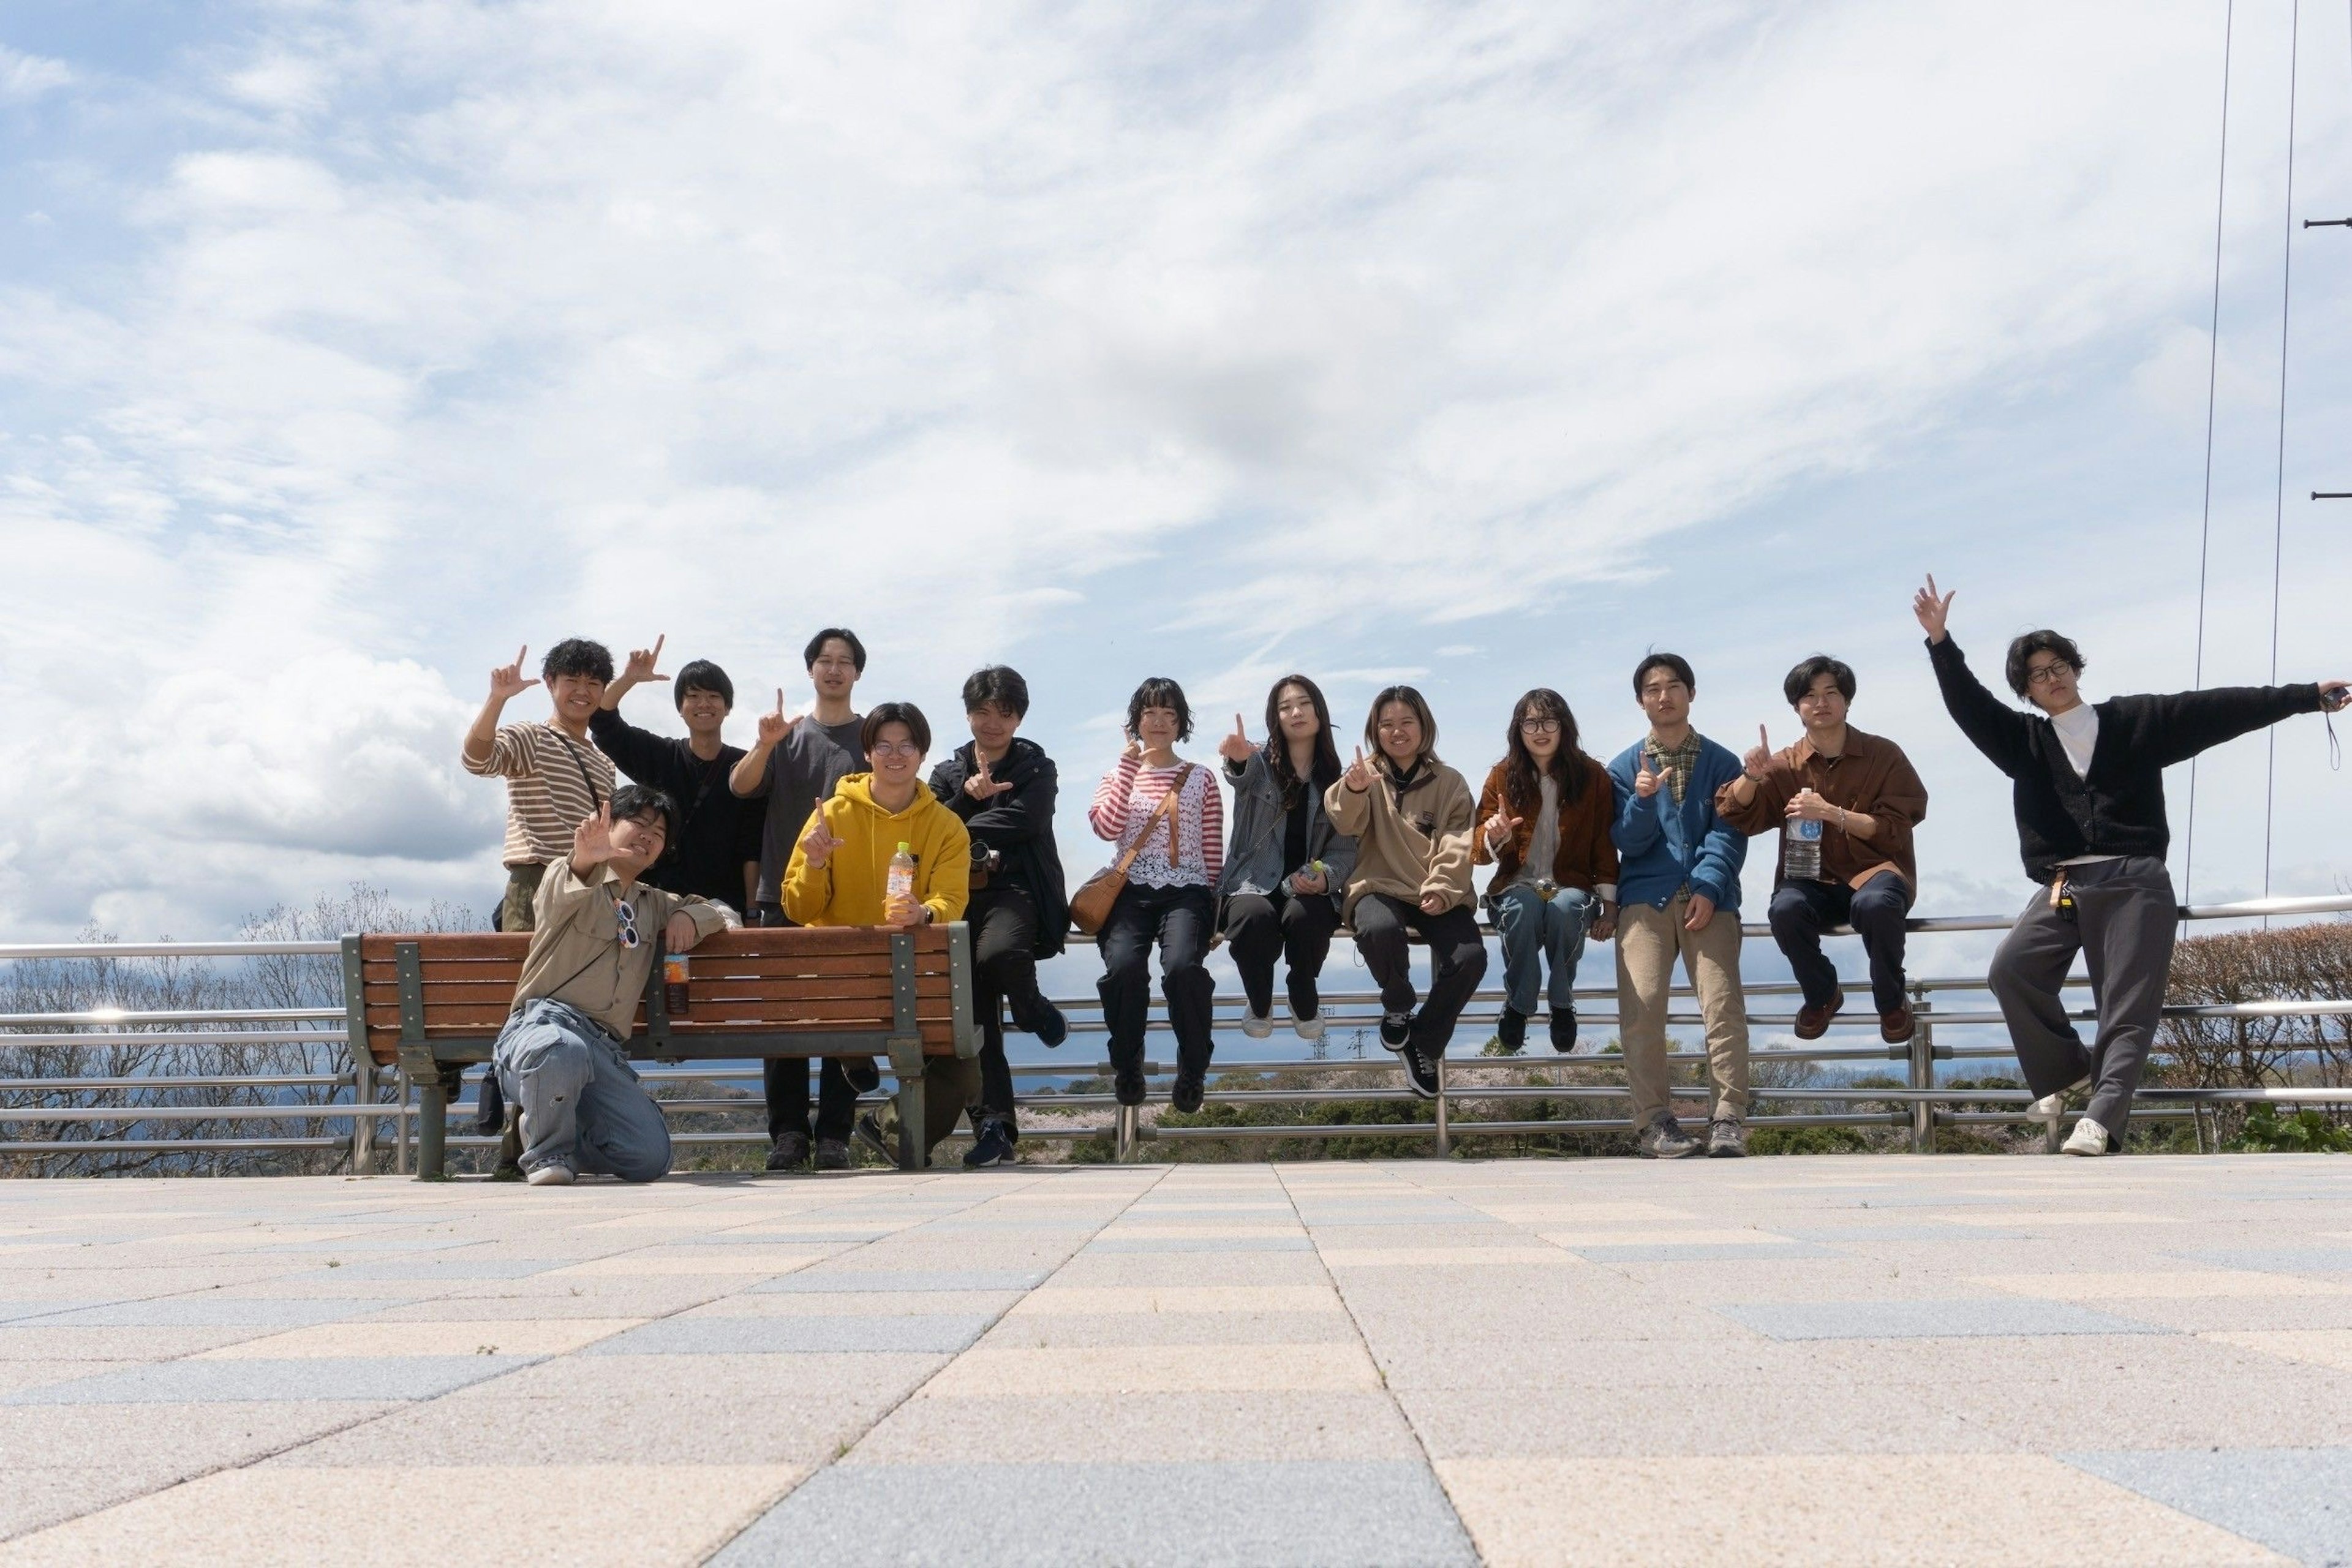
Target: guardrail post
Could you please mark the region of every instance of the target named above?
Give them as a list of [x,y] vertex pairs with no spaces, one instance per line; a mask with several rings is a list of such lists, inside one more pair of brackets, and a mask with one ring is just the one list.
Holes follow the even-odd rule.
[[1448,1091],[1446,1064],[1442,1050],[1434,1061],[1437,1087],[1434,1103],[1434,1153],[1436,1158],[1443,1159],[1449,1157],[1451,1145],[1447,1100]]
[[353,1121],[351,1148],[352,1174],[359,1175],[374,1175],[374,1118],[369,1110],[375,1102],[375,1075],[372,1060],[363,1058],[354,1063],[352,1071]]
[[1116,1107],[1114,1121],[1114,1162],[1122,1164],[1131,1163],[1136,1158],[1137,1134],[1140,1108],[1122,1104]]
[[340,983],[352,1086],[354,1111],[352,1121],[351,1153],[352,1173],[356,1175],[373,1175],[373,1119],[361,1109],[373,1102],[374,1083],[373,1058],[366,1037],[362,939],[357,933],[346,933],[340,938]]
[[[1932,1005],[1924,987],[1913,985],[1912,994],[1915,1025],[1909,1050],[1909,1086],[1916,1094],[1934,1089],[1934,1060],[1932,1026],[1928,1015]],[[1912,1152],[1923,1154],[1934,1152],[1935,1143],[1934,1105],[1924,1098],[1912,1101],[1911,1131]]]

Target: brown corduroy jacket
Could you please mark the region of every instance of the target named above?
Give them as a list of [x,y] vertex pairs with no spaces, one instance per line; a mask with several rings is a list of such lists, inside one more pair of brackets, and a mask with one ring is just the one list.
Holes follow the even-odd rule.
[[[1559,885],[1595,891],[1604,884],[1613,889],[1620,866],[1611,829],[1614,810],[1614,791],[1604,765],[1580,753],[1574,762],[1584,785],[1575,800],[1561,799],[1558,813],[1559,839],[1550,876]],[[1533,802],[1505,809],[1507,762],[1496,763],[1487,775],[1478,801],[1475,864],[1494,864],[1497,870],[1488,888],[1489,895],[1498,894],[1519,875],[1536,830]],[[1496,852],[1488,849],[1484,825],[1499,811],[1523,818],[1508,841]]]
[[[1875,819],[1876,835],[1867,841],[1842,831],[1834,820],[1824,822],[1822,841],[1822,877],[1857,889],[1880,871],[1894,870],[1917,892],[1913,829],[1927,816],[1927,790],[1897,743],[1849,727],[1844,752],[1835,758],[1821,755],[1805,738],[1774,754],[1763,780],[1751,782],[1752,793],[1745,805],[1736,800],[1741,780],[1726,784],[1717,793],[1716,810],[1727,823],[1750,837],[1784,828],[1786,804],[1800,791],[1809,787],[1832,805]],[[1775,887],[1783,879],[1776,869]]]

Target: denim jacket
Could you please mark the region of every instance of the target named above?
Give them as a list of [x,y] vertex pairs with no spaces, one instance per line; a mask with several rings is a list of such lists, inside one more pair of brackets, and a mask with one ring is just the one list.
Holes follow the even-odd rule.
[[[1250,886],[1261,891],[1273,891],[1282,879],[1286,820],[1280,788],[1263,747],[1239,765],[1227,761],[1221,771],[1234,793],[1232,823],[1223,872],[1216,892],[1221,900]],[[1345,897],[1346,884],[1358,858],[1356,839],[1338,833],[1323,805],[1320,791],[1306,784],[1310,799],[1306,850],[1309,860],[1321,859],[1327,868],[1327,887],[1336,907]]]

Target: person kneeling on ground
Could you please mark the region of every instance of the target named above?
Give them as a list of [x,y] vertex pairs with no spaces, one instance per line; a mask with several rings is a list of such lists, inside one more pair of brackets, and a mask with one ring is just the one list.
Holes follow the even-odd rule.
[[[782,889],[784,912],[793,923],[809,927],[882,926],[899,931],[961,920],[969,903],[971,838],[963,822],[923,785],[921,765],[932,739],[926,717],[911,703],[884,702],[865,716],[859,743],[873,771],[844,776],[811,816],[786,869]],[[951,1057],[926,1057],[924,1160],[979,1099],[978,1060]],[[856,1135],[887,1161],[894,1160],[895,1099],[879,1118],[870,1113],[858,1119]],[[887,889],[891,861],[903,844],[914,860],[912,894],[892,896]]]
[[[1716,811],[1730,826],[1753,837],[1779,828],[1783,845],[1769,912],[1771,931],[1801,988],[1803,1001],[1793,1028],[1799,1040],[1819,1039],[1845,1002],[1834,965],[1822,952],[1822,935],[1828,927],[1849,922],[1863,941],[1883,1041],[1906,1043],[1916,1029],[1905,974],[1906,918],[1917,894],[1912,829],[1927,816],[1927,791],[1897,743],[1848,726],[1847,715],[1856,685],[1852,669],[1841,661],[1817,653],[1796,665],[1784,679],[1784,693],[1805,729],[1804,739],[1776,753],[1759,725],[1758,745],[1746,752],[1741,774],[1716,793]],[[1789,872],[1788,839],[1801,820],[1819,824],[1817,869],[1801,878]]]
[[570,858],[548,865],[534,899],[532,935],[510,1015],[493,1048],[493,1068],[504,1096],[520,1108],[521,1166],[530,1185],[570,1184],[581,1172],[613,1174],[629,1182],[655,1182],[670,1169],[672,1143],[662,1114],[628,1064],[624,1051],[655,962],[654,933],[660,932],[670,952],[682,952],[734,923],[722,907],[644,885],[638,878],[663,853],[677,810],[661,791],[630,785],[576,826]]

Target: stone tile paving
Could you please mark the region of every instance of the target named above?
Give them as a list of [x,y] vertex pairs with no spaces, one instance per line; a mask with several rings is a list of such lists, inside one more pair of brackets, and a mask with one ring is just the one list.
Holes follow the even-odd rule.
[[0,1563],[306,1563],[1446,1564],[1634,1562],[2352,1563],[2352,1160],[2279,1156],[2108,1161],[1866,1157],[1715,1163],[1479,1162],[1015,1169],[982,1174],[703,1177],[557,1190],[392,1180],[0,1183]]

